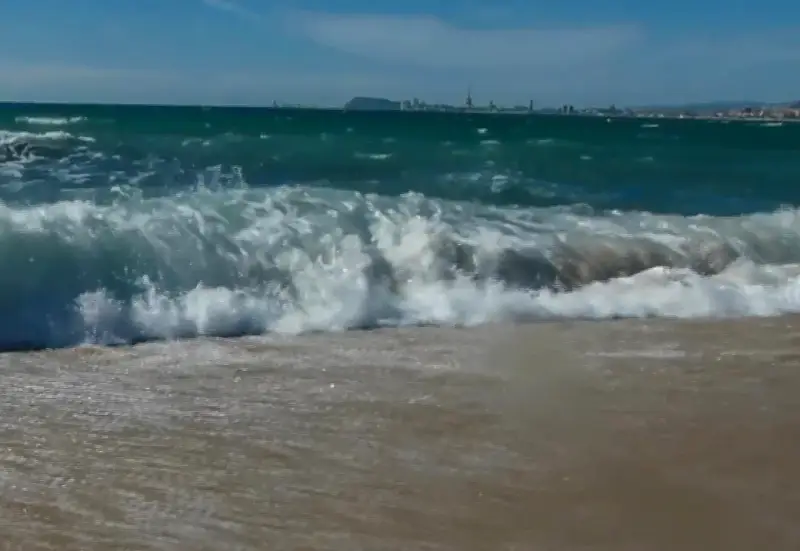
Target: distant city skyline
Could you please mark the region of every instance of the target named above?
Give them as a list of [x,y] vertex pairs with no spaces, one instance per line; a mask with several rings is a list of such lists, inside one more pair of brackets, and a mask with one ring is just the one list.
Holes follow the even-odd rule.
[[722,100],[778,102],[800,100],[800,5],[774,0],[733,4],[719,0],[646,3],[624,0],[603,4],[577,0],[548,3],[514,0],[502,3],[472,0],[442,6],[418,0],[380,7],[362,0],[237,0],[146,0],[109,2],[98,0],[30,0],[5,4],[0,22],[0,68],[0,100],[31,101],[271,105],[273,101],[338,107],[356,94],[401,100],[418,97],[432,103],[462,105],[469,85],[476,104],[527,105],[531,99],[538,105],[669,105]]

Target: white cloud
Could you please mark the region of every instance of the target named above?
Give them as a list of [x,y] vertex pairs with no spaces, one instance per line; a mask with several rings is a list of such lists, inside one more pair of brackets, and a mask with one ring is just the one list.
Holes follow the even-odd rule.
[[[459,27],[432,16],[379,16],[294,12],[279,17],[274,6],[259,18],[256,33],[241,44],[226,42],[209,63],[199,64],[175,57],[169,64],[156,57],[158,50],[142,54],[136,62],[143,70],[75,63],[73,65],[0,57],[0,88],[4,99],[46,101],[98,101],[115,102],[268,104],[277,101],[340,105],[357,94],[403,99],[416,96],[432,102],[461,102],[469,84],[477,102],[526,103],[529,98],[540,104],[634,104],[755,98],[770,101],[794,99],[800,87],[800,32],[751,29],[737,33],[693,32],[678,36],[658,36],[637,25],[572,28],[522,28],[512,29]],[[205,5],[254,22],[243,4],[224,0],[202,0]],[[237,52],[264,43],[264,52],[237,57]]]
[[376,60],[431,67],[462,68],[537,68],[579,64],[586,65],[615,56],[630,49],[644,37],[641,30],[633,25],[604,26],[580,28],[547,28],[487,29],[459,28],[431,16],[342,15],[306,12],[298,12],[289,17],[289,25],[315,43],[342,52]]
[[205,5],[211,8],[222,11],[227,12],[243,19],[257,21],[261,19],[260,15],[242,6],[238,3],[232,0],[202,0]]
[[800,33],[797,28],[687,31],[681,34],[650,31],[645,25],[633,24],[585,26],[531,25],[509,28],[457,25],[431,15],[390,15],[340,14],[300,11],[291,13],[286,19],[287,27],[297,36],[321,49],[319,56],[329,55],[345,66],[371,66],[388,73],[402,74],[407,82],[392,96],[419,95],[434,101],[458,101],[469,83],[475,84],[473,91],[488,101],[489,97],[501,102],[526,102],[532,96],[537,102],[586,104],[672,102],[757,98],[771,101],[791,98],[800,87]]

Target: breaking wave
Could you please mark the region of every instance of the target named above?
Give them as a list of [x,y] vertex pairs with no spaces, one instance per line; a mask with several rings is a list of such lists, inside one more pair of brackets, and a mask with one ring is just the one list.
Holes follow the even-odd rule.
[[633,212],[593,212],[585,207],[503,208],[434,199],[413,192],[394,198],[304,185],[268,189],[208,190],[149,199],[126,197],[106,206],[84,201],[63,201],[35,206],[0,205],[0,252],[5,260],[0,279],[0,348],[9,349],[65,346],[85,342],[109,344],[204,335],[236,335],[269,332],[292,333],[415,324],[471,325],[489,322],[555,319],[663,316],[684,317],[771,315],[800,310],[800,214],[795,209],[738,217],[682,217]]
[[0,286],[0,350],[23,349],[92,343],[111,344],[198,336],[329,331],[414,324],[469,325],[494,322],[629,317],[726,317],[800,312],[800,211],[778,205],[800,201],[796,186],[798,125],[775,128],[662,120],[643,131],[641,120],[568,117],[469,116],[347,113],[331,111],[95,106],[27,106],[0,114]]

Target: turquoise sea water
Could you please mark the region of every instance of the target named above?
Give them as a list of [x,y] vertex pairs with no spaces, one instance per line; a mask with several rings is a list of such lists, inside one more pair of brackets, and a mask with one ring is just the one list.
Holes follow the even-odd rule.
[[0,349],[71,345],[83,342],[122,343],[145,339],[272,332],[326,331],[412,324],[472,324],[504,321],[641,316],[705,317],[779,314],[800,311],[800,180],[800,124],[584,117],[318,111],[181,107],[137,107],[15,104],[0,107],[0,249],[4,261],[0,275]]

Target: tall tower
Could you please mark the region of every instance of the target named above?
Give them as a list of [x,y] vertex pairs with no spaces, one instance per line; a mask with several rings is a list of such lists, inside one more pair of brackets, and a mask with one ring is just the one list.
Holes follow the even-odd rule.
[[472,86],[468,87],[468,91],[466,99],[466,106],[469,110],[473,108],[473,102],[471,92],[471,87]]

